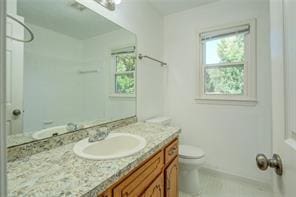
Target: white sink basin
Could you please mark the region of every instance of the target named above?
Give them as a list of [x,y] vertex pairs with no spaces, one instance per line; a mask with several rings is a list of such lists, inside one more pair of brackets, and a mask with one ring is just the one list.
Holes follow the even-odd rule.
[[65,133],[69,131],[66,128],[66,126],[55,126],[57,127],[46,128],[48,129],[43,129],[39,131],[33,133],[32,136],[33,139],[43,139],[54,136],[60,135]]
[[143,137],[136,135],[125,133],[111,133],[106,139],[92,143],[88,142],[88,138],[82,140],[75,144],[73,150],[75,154],[81,157],[86,159],[97,160],[104,160],[115,159],[130,156],[138,152],[143,149],[146,145],[146,141]]

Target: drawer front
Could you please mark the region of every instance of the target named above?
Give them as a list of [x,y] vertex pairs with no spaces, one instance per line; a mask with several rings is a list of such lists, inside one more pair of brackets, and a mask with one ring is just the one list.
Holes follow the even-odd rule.
[[164,177],[163,173],[159,175],[149,187],[149,188],[146,189],[144,193],[141,197],[164,197]]
[[178,157],[178,151],[179,153],[178,146],[178,139],[177,139],[165,148],[165,163],[166,165],[170,163],[177,155]]
[[161,173],[164,166],[164,164],[163,151],[161,151],[149,160],[141,167],[133,173],[126,179],[117,186],[115,187],[113,191],[114,197],[125,197],[129,196],[136,197],[140,196],[149,186],[157,176]]

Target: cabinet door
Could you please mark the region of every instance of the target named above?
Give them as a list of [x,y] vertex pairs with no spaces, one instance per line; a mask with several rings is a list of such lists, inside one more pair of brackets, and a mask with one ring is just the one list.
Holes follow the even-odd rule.
[[160,174],[155,180],[146,190],[142,196],[143,197],[164,197],[164,175],[162,174]]
[[165,196],[168,197],[178,197],[178,180],[179,166],[178,157],[176,157],[170,165],[166,168],[165,173]]

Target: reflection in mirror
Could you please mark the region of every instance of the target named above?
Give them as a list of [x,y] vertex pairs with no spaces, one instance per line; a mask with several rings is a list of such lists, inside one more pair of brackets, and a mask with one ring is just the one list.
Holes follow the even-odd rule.
[[[23,21],[33,32],[36,38],[30,43],[20,43],[7,39],[7,74],[8,78],[7,89],[7,116],[8,146],[17,145],[31,141],[59,135],[99,124],[103,122],[108,122],[134,116],[136,109],[135,87],[136,69],[136,39],[135,35],[95,13],[73,0],[17,0],[17,18]],[[11,20],[7,20],[7,26],[8,32],[15,37],[25,37],[23,29]]]

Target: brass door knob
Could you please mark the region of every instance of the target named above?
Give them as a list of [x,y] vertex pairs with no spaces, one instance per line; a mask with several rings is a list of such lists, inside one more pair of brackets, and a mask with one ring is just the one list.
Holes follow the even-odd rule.
[[274,168],[277,175],[282,176],[283,172],[283,168],[282,161],[279,155],[274,153],[272,159],[268,159],[264,154],[259,154],[256,156],[256,160],[257,166],[259,169],[264,171],[268,169],[268,167],[273,168]]

